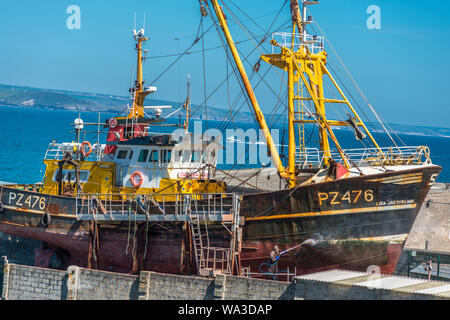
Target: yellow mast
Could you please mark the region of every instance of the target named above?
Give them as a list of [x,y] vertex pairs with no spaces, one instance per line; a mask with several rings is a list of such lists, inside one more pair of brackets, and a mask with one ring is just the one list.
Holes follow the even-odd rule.
[[134,34],[134,38],[136,42],[137,60],[137,68],[136,79],[134,88],[130,89],[134,94],[134,98],[132,107],[129,114],[125,117],[129,119],[136,118],[144,118],[144,108],[143,104],[146,96],[152,92],[144,90],[143,70],[143,66],[142,44],[149,39],[144,36],[144,29],[142,29],[138,31],[133,30]]
[[[347,105],[357,120],[356,126],[363,127],[368,136],[378,151],[382,152],[379,146],[326,67],[327,54],[322,47],[317,45],[318,41],[316,37],[309,36],[306,32],[305,25],[311,22],[306,17],[306,6],[319,3],[316,1],[302,0],[303,8],[303,18],[300,9],[298,0],[291,0],[292,28],[291,43],[284,43],[280,46],[274,39],[271,44],[281,48],[281,53],[262,55],[260,59],[287,72],[288,72],[288,104],[289,134],[289,152],[288,169],[283,166],[264,117],[261,111],[230,33],[222,9],[219,5],[217,0],[210,0],[222,29],[255,113],[257,121],[265,136],[273,160],[281,177],[288,179],[290,187],[294,187],[296,183],[296,165],[295,160],[297,152],[295,137],[295,124],[318,123],[319,127],[320,146],[324,156],[324,165],[329,166],[331,158],[331,152],[329,138],[333,141],[346,167],[351,168],[350,162],[340,145],[333,131],[331,126],[348,126],[347,121],[327,120],[325,105],[329,103],[338,103]],[[305,120],[303,115],[297,119],[295,109],[295,101],[311,101],[315,109],[314,120]],[[327,99],[324,94],[324,75],[327,75],[341,96],[341,99]],[[295,93],[295,88],[300,86],[301,81],[309,96],[304,96],[299,92]],[[302,154],[304,145],[300,142],[300,155]],[[300,39],[300,43],[295,43],[296,38]],[[200,0],[207,4],[209,0]],[[300,47],[295,52],[295,46]]]
[[[325,107],[326,103],[339,103],[346,104],[352,112],[358,121],[355,125],[363,127],[368,136],[376,148],[381,151],[380,147],[373,137],[328,70],[326,66],[327,58],[327,53],[319,46],[317,38],[307,35],[305,25],[310,22],[306,20],[306,6],[318,3],[317,1],[302,1],[303,5],[303,19],[299,6],[298,0],[291,0],[292,28],[292,42],[279,45],[274,39],[271,44],[281,48],[281,53],[262,55],[261,59],[266,62],[288,72],[288,96],[289,118],[289,172],[295,171],[295,157],[296,149],[293,123],[319,123],[319,131],[320,145],[324,155],[324,165],[329,165],[331,157],[330,146],[328,138],[332,140],[339,152],[344,164],[347,168],[351,167],[350,163],[335,136],[331,126],[348,126],[347,122],[343,121],[328,120],[326,117],[326,111]],[[305,101],[307,100],[311,101],[315,108],[315,120],[305,120],[301,114],[299,118],[294,117],[296,114],[294,109],[295,101]],[[329,77],[335,87],[338,91],[342,98],[341,100],[335,99],[327,99],[324,95],[324,78],[325,74]],[[307,89],[308,97],[295,93],[295,88],[299,86],[299,81],[303,82],[303,86]],[[300,47],[295,51],[294,45],[296,38],[300,41],[296,45]],[[302,143],[299,143],[300,153],[304,152]],[[321,49],[321,52],[310,52],[314,49]],[[298,34],[295,33],[298,28]]]
[[185,121],[183,127],[186,131],[187,133],[189,126],[189,122],[191,114],[190,115],[191,109],[191,98],[190,100],[191,92],[190,79],[190,75],[188,75],[187,92],[187,98],[184,104],[183,103],[183,108],[184,108],[186,113],[185,117]]
[[[269,130],[264,116],[259,106],[259,104],[254,93],[239,55],[229,30],[228,25],[224,16],[222,9],[219,5],[217,0],[210,0],[218,19],[231,52],[248,95],[256,117],[256,119],[265,137],[272,160],[274,161],[280,175],[283,178],[295,179],[295,177],[290,176],[290,172],[288,173],[284,167],[280,158],[279,154]],[[205,1],[206,5],[207,1]]]

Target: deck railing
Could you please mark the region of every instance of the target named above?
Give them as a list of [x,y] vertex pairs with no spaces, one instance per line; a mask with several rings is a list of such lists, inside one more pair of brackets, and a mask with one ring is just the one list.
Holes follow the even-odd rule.
[[233,221],[234,215],[239,209],[239,198],[236,194],[226,193],[210,193],[208,194],[83,194],[76,195],[76,211],[78,220],[122,220],[151,221],[188,221],[191,215],[204,215],[208,221]]
[[[81,149],[82,143],[78,143],[72,142],[74,143],[50,143],[46,151],[45,155],[44,160],[62,160],[66,155],[68,153],[72,155],[72,158],[75,158],[76,154],[76,151]],[[90,161],[99,161],[103,157],[106,146],[105,144],[93,144],[91,153],[85,157],[85,160]]]
[[[276,41],[281,47],[285,47],[289,48],[293,47],[294,52],[298,50],[301,46],[306,46],[311,53],[316,53],[320,52],[324,50],[324,37],[306,34],[295,34],[289,33],[279,32],[272,34],[272,39]],[[272,46],[272,53],[275,53],[275,46]]]
[[[402,147],[384,147],[380,150],[376,148],[343,149],[343,151],[352,165],[357,166],[390,165],[409,165],[416,164],[431,163],[429,147],[424,146],[406,146]],[[296,165],[303,169],[311,168],[311,169],[320,167],[323,163],[324,159],[331,158],[335,161],[343,163],[340,153],[336,150],[331,150],[331,157],[326,157],[323,152],[316,148],[306,148],[301,151],[297,147],[296,158]]]

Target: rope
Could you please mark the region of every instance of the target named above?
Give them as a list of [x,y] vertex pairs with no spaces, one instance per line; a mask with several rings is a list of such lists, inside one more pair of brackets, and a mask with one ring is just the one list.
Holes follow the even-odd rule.
[[147,205],[146,216],[146,235],[145,240],[144,253],[143,260],[145,261],[147,253],[148,236],[149,222],[149,216],[148,207]]
[[[311,16],[314,22],[315,23],[327,42],[338,59],[355,86],[363,98],[366,102],[373,113],[395,146],[397,146],[397,145],[392,137],[384,125],[382,120],[372,106],[358,85],[344,64],[339,56],[330,42],[309,10],[307,9]],[[405,144],[401,138],[396,134],[395,134],[398,139],[405,145]]]
[[[136,239],[137,225],[136,214],[134,214],[134,224],[133,241],[133,247],[132,252],[133,258],[136,251]],[[131,206],[131,203],[130,204]]]
[[128,254],[129,244],[130,240],[131,226],[130,213],[131,215],[131,205],[129,205],[128,208],[128,223],[129,221],[128,228],[127,244],[126,251],[125,250],[127,256]]
[[[195,44],[197,44],[200,39],[199,36],[200,30],[202,26],[202,19],[199,24],[199,29],[198,27],[197,35],[195,39],[189,47],[182,53],[165,69],[151,82],[151,86],[152,85],[158,80],[178,62]],[[206,31],[207,32],[203,32],[201,36],[202,37],[212,28],[212,24]]]
[[[248,97],[245,95],[239,76],[238,78],[238,82],[241,88],[242,93],[244,93],[242,96],[244,96],[251,112],[254,114],[254,110],[250,106],[250,102],[249,104]],[[261,81],[265,81],[264,82],[274,95],[278,98],[278,102],[280,101],[280,97],[273,90],[264,79],[265,78],[258,74],[259,75],[261,79],[258,83],[258,86]],[[257,44],[255,48],[247,57],[251,55],[260,45],[264,43],[265,39],[265,35],[264,38]],[[222,43],[225,43],[223,42],[221,34],[216,26],[217,31],[220,39],[221,39]],[[227,54],[227,58],[231,61],[228,50],[225,49],[225,53]],[[237,103],[240,99],[241,95],[236,98],[235,102]],[[251,37],[252,36],[250,40],[254,40],[255,37],[252,33]],[[271,26],[274,24],[279,14],[277,16],[272,23]],[[233,70],[236,76],[236,72],[234,68],[234,65],[232,63]],[[235,19],[242,29],[242,27],[239,22],[235,17]],[[212,18],[215,26],[216,24],[215,19],[213,18]],[[232,168],[228,171],[231,171],[236,165],[235,163]],[[226,129],[226,127],[229,122],[228,120],[228,122],[224,124]],[[253,72],[250,78],[251,81],[251,79],[255,72]],[[239,111],[242,108],[243,104],[239,107]],[[250,64],[247,58],[245,60],[249,64]],[[270,31],[270,27],[269,29],[266,33],[266,34]],[[279,13],[280,13],[282,9],[280,9]],[[211,17],[214,17],[211,15],[211,11],[210,13]],[[228,7],[226,8],[230,11]],[[248,154],[247,152],[247,158],[248,156],[249,152]],[[231,13],[233,16],[234,17],[233,13]],[[225,46],[224,44],[224,48],[226,48]],[[253,120],[255,121],[254,117]]]

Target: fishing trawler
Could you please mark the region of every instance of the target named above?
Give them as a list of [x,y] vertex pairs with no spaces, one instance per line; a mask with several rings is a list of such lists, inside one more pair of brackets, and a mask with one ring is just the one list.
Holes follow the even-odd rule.
[[[244,238],[240,263],[254,273],[267,271],[267,257],[275,246],[286,249],[282,252],[274,251],[278,257],[269,263],[283,269],[296,267],[300,274],[332,268],[339,268],[366,271],[374,266],[382,273],[394,273],[403,246],[425,197],[442,169],[432,164],[428,147],[424,146],[414,147],[398,146],[387,129],[385,134],[392,140],[393,146],[381,148],[327,67],[329,56],[325,49],[325,38],[307,33],[307,26],[316,22],[308,14],[308,7],[319,2],[291,0],[290,5],[292,20],[291,33],[273,33],[271,43],[274,53],[261,55],[260,60],[275,68],[287,73],[287,89],[288,149],[287,164],[282,162],[259,104],[229,30],[226,16],[234,19],[235,15],[224,1],[220,7],[217,0],[212,0],[211,4],[250,101],[250,105],[260,128],[264,134],[273,165],[277,168],[279,176],[287,182],[288,188],[282,190],[244,195],[241,204],[241,216],[245,217]],[[334,133],[334,127],[348,127],[363,144],[373,146],[352,150],[344,149]],[[308,148],[305,144],[305,125],[314,123],[318,126],[319,148]],[[330,105],[344,106],[348,120],[331,120],[327,118],[327,110]],[[326,87],[333,94],[332,98],[325,96]],[[258,71],[259,60],[252,71]],[[205,0],[204,5],[212,15]],[[380,118],[369,104],[376,117]],[[224,14],[224,6],[229,13]]]
[[[143,77],[143,43],[148,40],[143,29],[133,32],[137,54],[137,76],[134,87],[130,89],[132,102],[126,115],[112,118],[103,123],[84,123],[80,117],[72,123],[76,133],[76,142],[50,143],[44,158],[46,168],[42,184],[29,185],[4,185],[0,187],[0,230],[4,233],[43,241],[44,247],[36,252],[36,265],[47,267],[54,255],[62,267],[72,264],[127,272],[138,269],[137,240],[141,241],[142,228],[142,217],[136,218],[136,213],[143,213],[146,218],[146,242],[152,241],[152,251],[162,262],[158,266],[168,272],[179,272],[179,264],[170,262],[178,260],[180,241],[171,241],[185,225],[179,221],[187,220],[187,211],[192,209],[192,203],[205,206],[202,201],[212,202],[209,211],[215,211],[215,203],[230,210],[231,206],[225,194],[225,184],[213,179],[220,144],[211,137],[193,134],[188,131],[190,114],[190,82],[188,82],[188,97],[180,110],[184,110],[187,115],[183,124],[168,124],[161,114],[163,109],[171,106],[144,106],[145,97],[156,91],[157,87],[145,87]],[[106,144],[92,143],[88,140],[81,142],[80,138],[88,125],[98,127],[98,141],[101,125],[108,129]],[[159,226],[168,237],[163,236],[149,241],[149,229],[159,228],[155,225],[168,219],[173,215],[182,215],[175,226]],[[105,216],[112,211],[119,212],[121,217],[105,222]],[[146,267],[141,261],[140,269],[152,269],[156,263],[149,261]],[[154,110],[153,117],[147,114],[148,109]],[[169,128],[169,133],[157,132],[165,128]],[[131,232],[135,237],[130,246]],[[82,219],[87,213],[88,219]]]
[[[215,140],[203,135],[196,137],[188,132],[190,96],[185,103],[187,117],[182,136],[155,134],[149,129],[163,124],[158,110],[153,118],[145,115],[144,98],[157,88],[144,86],[142,74],[142,43],[147,40],[142,29],[135,33],[138,71],[135,85],[131,90],[133,101],[126,116],[110,119],[105,125],[108,129],[107,143],[103,145],[78,141],[85,124],[76,119],[77,143],[51,144],[44,160],[47,167],[43,184],[30,186],[7,185],[1,187],[0,232],[44,241],[46,248],[37,253],[37,264],[47,266],[52,255],[57,255],[64,266],[71,264],[121,272],[135,272],[143,269],[164,272],[209,275],[219,272],[230,274],[262,276],[267,273],[266,267],[276,265],[281,270],[289,268],[299,274],[334,268],[366,271],[369,266],[377,266],[382,273],[392,273],[419,209],[442,168],[432,164],[427,146],[411,147],[399,146],[381,147],[377,142],[327,67],[328,54],[325,50],[323,38],[308,34],[306,28],[313,21],[307,15],[307,7],[318,1],[303,1],[291,0],[292,32],[272,34],[273,54],[262,54],[260,60],[288,74],[287,93],[288,152],[287,163],[282,161],[229,29],[223,8],[217,0],[200,1],[202,19],[209,15],[226,41],[227,57],[234,65],[257,122],[264,135],[273,166],[287,186],[276,191],[262,192],[254,190],[241,196],[226,193],[226,184],[215,179],[218,144]],[[372,146],[359,149],[345,150],[332,128],[345,126],[354,131],[357,139]],[[319,137],[319,148],[313,149],[305,146],[305,128],[306,124],[317,124]],[[332,104],[343,105],[349,120],[329,120],[325,107]],[[337,97],[325,97],[325,82],[334,88]],[[276,245],[282,250],[273,261],[267,262]]]

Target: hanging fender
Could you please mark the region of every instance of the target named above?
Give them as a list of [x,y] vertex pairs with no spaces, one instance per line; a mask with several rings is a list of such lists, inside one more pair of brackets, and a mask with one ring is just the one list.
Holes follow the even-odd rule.
[[[133,186],[133,187],[138,188],[142,185],[144,181],[144,177],[142,173],[138,171],[135,171],[130,177],[130,181]],[[140,177],[139,178],[139,182],[136,181],[136,176]]]
[[40,224],[42,226],[45,228],[50,224],[51,220],[51,216],[49,212],[45,212],[45,214],[41,217]]
[[4,207],[1,201],[0,202],[0,213],[3,213],[4,211]]

